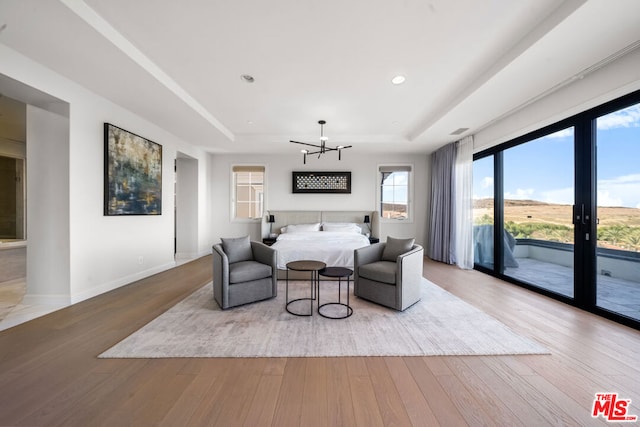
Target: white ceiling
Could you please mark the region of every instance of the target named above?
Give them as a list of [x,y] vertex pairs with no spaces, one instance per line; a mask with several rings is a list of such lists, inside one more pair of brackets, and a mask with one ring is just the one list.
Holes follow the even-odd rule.
[[[328,121],[325,130],[330,145],[353,144],[356,151],[428,152],[475,132],[624,49],[636,48],[640,39],[640,0],[430,0],[175,0],[1,0],[0,5],[0,42],[170,131],[177,136],[213,152],[289,152],[299,150],[289,140],[318,142],[320,118]],[[406,83],[395,87],[390,81],[397,73],[406,76]],[[241,81],[242,73],[254,76],[252,85]],[[457,128],[470,128],[460,136],[451,135]]]

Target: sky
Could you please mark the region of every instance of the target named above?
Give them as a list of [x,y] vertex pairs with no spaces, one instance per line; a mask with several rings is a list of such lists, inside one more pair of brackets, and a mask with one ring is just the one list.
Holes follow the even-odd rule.
[[382,188],[383,196],[383,200],[387,202],[393,202],[399,204],[407,204],[408,200],[408,177],[410,175],[406,172],[394,172],[385,180]]
[[[504,177],[505,199],[528,199],[561,204],[573,204],[574,192],[574,176],[573,127],[504,151]],[[640,208],[640,103],[625,109],[600,117],[597,122],[597,158],[598,206],[619,206]],[[485,198],[493,196],[493,158],[489,157],[474,162],[474,198]]]

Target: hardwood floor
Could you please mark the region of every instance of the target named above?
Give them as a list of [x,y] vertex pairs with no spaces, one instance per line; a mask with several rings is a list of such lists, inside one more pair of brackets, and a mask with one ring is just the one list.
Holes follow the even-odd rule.
[[629,413],[640,416],[640,332],[581,311],[474,271],[468,271],[425,260],[425,277],[515,329],[549,347],[552,355],[437,357],[389,357],[241,359],[96,359],[97,355],[142,326],[210,280],[211,257],[206,257],[1,332],[0,337],[0,426],[189,425],[252,426],[377,425],[455,426],[464,425],[534,426],[555,425],[607,425],[603,418],[590,417],[595,392],[617,392],[620,398],[633,400]]

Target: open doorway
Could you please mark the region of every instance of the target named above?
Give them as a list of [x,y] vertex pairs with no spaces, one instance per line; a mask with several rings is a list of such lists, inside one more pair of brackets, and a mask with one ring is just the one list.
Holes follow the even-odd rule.
[[[5,213],[13,212],[15,227],[12,223],[3,230],[14,239],[7,238],[0,242],[0,306],[0,331],[69,305],[70,281],[69,241],[70,237],[69,170],[69,104],[59,99],[0,73],[0,155],[9,159],[3,162],[7,169],[8,181],[16,190],[8,190],[8,199],[2,201]],[[15,287],[6,286],[8,281]]]
[[175,257],[176,261],[192,259],[198,257],[198,195],[199,191],[198,184],[198,160],[191,157],[183,153],[178,152],[176,156],[175,167]]
[[26,228],[26,104],[4,95],[0,95],[0,321],[7,317],[22,300],[26,292],[26,259],[27,255]]

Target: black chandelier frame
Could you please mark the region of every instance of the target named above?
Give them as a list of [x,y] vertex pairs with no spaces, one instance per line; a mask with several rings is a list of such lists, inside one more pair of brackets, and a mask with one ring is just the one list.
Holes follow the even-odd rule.
[[324,126],[327,122],[324,120],[319,120],[318,123],[321,127],[320,144],[315,144],[291,140],[288,142],[308,146],[316,148],[313,152],[308,149],[304,149],[300,151],[303,153],[303,164],[306,164],[307,156],[318,154],[318,158],[320,158],[322,154],[332,151],[338,151],[338,160],[341,160],[341,153],[343,149],[351,148],[353,145],[339,145],[335,147],[331,147],[326,144],[328,138],[324,136]]

